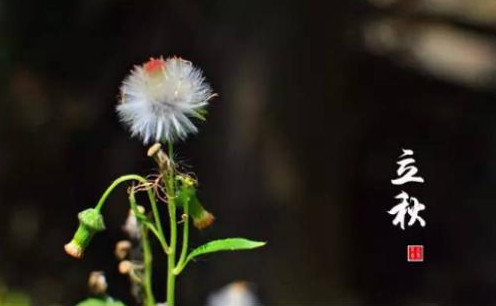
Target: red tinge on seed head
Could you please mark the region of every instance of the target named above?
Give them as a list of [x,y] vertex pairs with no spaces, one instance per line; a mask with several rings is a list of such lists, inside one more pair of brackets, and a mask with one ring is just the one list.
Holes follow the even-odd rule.
[[149,73],[154,73],[159,71],[165,67],[165,63],[163,59],[158,59],[150,58],[150,60],[143,65],[144,69]]

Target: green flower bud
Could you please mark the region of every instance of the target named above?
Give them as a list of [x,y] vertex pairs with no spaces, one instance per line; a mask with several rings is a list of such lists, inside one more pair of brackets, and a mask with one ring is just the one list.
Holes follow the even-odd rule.
[[76,258],[82,258],[84,251],[91,241],[91,240],[95,233],[102,231],[105,229],[103,218],[99,211],[93,208],[91,208],[83,211],[78,214],[79,226],[73,238],[70,243],[66,244],[64,248],[66,253]]
[[215,218],[213,214],[212,214],[208,211],[204,209],[200,202],[196,199],[195,201],[189,202],[191,203],[190,207],[190,213],[193,220],[193,225],[200,230],[202,230],[208,227],[214,222]]
[[189,214],[193,220],[193,225],[197,228],[201,230],[206,228],[210,226],[216,218],[203,207],[198,198],[196,194],[196,181],[190,177],[185,175],[179,175],[176,177],[179,183],[178,195],[179,205],[184,207],[187,203],[189,210]]

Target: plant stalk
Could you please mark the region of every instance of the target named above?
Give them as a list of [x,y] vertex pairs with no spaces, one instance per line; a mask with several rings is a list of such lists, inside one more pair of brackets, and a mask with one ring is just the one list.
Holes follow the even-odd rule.
[[152,256],[151,249],[148,237],[148,233],[145,227],[142,224],[141,229],[142,239],[142,243],[144,259],[144,271],[143,284],[145,292],[145,306],[156,306],[152,288]]
[[[168,267],[167,290],[167,306],[174,306],[175,302],[175,281],[176,276],[174,273],[176,256],[177,238],[176,204],[176,193],[174,171],[174,167],[172,166],[167,169],[168,173],[164,173],[164,177],[166,178],[166,185],[168,204],[168,209],[170,221],[170,244],[168,256]],[[168,146],[169,148],[169,158],[172,164],[173,152],[173,145],[169,142]]]
[[179,275],[183,268],[185,264],[188,247],[189,233],[189,203],[186,201],[187,202],[182,205],[184,205],[183,224],[183,229],[182,248],[179,260],[174,270],[174,273],[176,276]]

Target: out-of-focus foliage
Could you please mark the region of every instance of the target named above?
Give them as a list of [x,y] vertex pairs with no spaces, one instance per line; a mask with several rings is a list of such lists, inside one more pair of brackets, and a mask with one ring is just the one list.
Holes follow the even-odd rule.
[[114,299],[110,297],[107,296],[103,298],[98,298],[94,297],[88,298],[78,303],[76,306],[125,306],[125,304],[120,301]]
[[31,304],[29,296],[23,292],[20,291],[10,290],[4,285],[0,279],[0,306],[30,306]]

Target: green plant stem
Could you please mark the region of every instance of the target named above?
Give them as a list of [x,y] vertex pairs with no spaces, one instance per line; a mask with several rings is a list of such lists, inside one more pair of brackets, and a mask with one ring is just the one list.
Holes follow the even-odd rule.
[[[168,246],[163,231],[155,197],[155,196],[150,187],[146,189],[154,217],[155,224],[156,228],[147,223],[147,225],[157,238],[161,244],[163,249],[167,254],[168,250]],[[119,185],[124,182],[129,181],[137,181],[144,184],[148,184],[148,181],[143,177],[139,175],[133,174],[129,174],[120,177],[113,181],[113,183],[108,187],[99,200],[95,208],[98,212],[101,210],[107,199],[114,189]],[[133,207],[133,203],[131,203],[131,207],[136,216],[137,214],[137,208]]]
[[185,202],[187,203],[183,203],[184,206],[183,231],[182,248],[180,257],[179,261],[174,270],[174,275],[179,275],[184,267],[186,263],[186,257],[188,249],[189,233],[189,204],[186,200]]
[[163,230],[161,223],[160,214],[159,214],[154,194],[150,191],[152,190],[147,190],[153,197],[153,201],[151,201],[152,205],[151,204],[152,208],[156,227],[157,225],[157,232],[154,232],[154,233],[160,242],[165,253],[168,253],[169,250]]
[[144,257],[144,270],[143,285],[145,293],[145,300],[146,306],[155,306],[155,300],[153,295],[152,286],[152,256],[151,249],[146,228],[143,226],[141,226],[142,245]]
[[[164,177],[166,177],[166,187],[168,198],[168,207],[170,222],[170,244],[168,256],[168,266],[167,289],[167,306],[174,306],[175,302],[175,281],[176,275],[174,274],[176,254],[177,238],[176,204],[175,202],[176,192],[175,187],[174,168],[173,166],[168,168],[168,173],[164,174]],[[173,165],[173,145],[169,141],[168,145],[169,149],[169,158]]]
[[122,183],[128,181],[135,180],[143,183],[143,182],[147,183],[147,180],[141,176],[133,174],[129,174],[131,175],[125,175],[118,178],[112,182],[112,184],[108,187],[99,200],[95,208],[98,211],[100,211],[108,197],[115,188]]
[[160,235],[159,239],[166,253],[168,248],[163,230],[161,222],[160,215],[158,210],[155,196],[151,189],[147,189],[147,192],[151,203],[153,215],[154,215],[155,225],[157,228],[159,236]]

